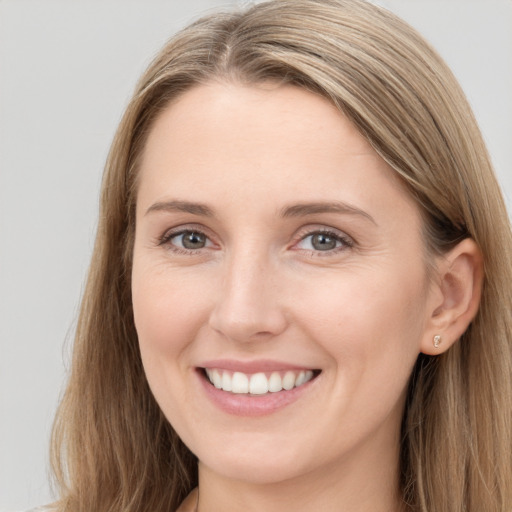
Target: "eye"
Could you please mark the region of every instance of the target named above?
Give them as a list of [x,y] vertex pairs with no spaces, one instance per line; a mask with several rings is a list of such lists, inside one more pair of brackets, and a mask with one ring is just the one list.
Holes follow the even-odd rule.
[[200,231],[194,230],[182,230],[178,232],[172,232],[165,235],[160,242],[162,245],[167,244],[173,247],[174,249],[179,250],[193,251],[202,249],[213,245],[209,238],[205,234]]
[[175,236],[171,238],[171,242],[175,244],[181,244],[181,246],[187,249],[200,249],[205,247],[207,242],[207,237],[203,233],[191,231],[188,231],[181,234]]
[[341,250],[348,247],[352,247],[353,243],[351,239],[344,235],[328,231],[317,231],[308,234],[301,239],[296,246],[298,249],[302,250],[320,252],[325,252]]

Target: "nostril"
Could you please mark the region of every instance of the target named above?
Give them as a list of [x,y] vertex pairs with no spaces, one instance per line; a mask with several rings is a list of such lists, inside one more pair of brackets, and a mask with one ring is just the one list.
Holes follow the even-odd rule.
[[221,334],[227,339],[239,342],[246,342],[263,341],[281,334],[286,328],[288,323],[286,317],[275,296],[275,291],[270,289],[267,285],[264,271],[255,272],[254,256],[250,254],[251,262],[233,262],[229,270],[230,274],[225,281],[210,315],[209,324],[212,329]]
[[279,312],[263,315],[259,318],[255,315],[243,317],[239,316],[235,318],[229,314],[224,316],[217,314],[212,315],[210,322],[210,327],[216,332],[220,334],[226,339],[241,343],[250,342],[266,341],[281,334],[286,328],[286,321],[282,318],[278,318]]

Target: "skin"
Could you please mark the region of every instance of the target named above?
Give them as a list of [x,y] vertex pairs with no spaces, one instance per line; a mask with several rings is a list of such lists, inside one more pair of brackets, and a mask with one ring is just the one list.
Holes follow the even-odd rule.
[[[134,313],[144,367],[151,388],[163,412],[189,448],[198,456],[200,481],[199,510],[255,510],[400,511],[397,481],[400,425],[407,382],[419,352],[433,350],[431,338],[443,328],[449,333],[438,352],[447,349],[474,314],[474,294],[445,286],[442,276],[454,268],[467,277],[474,270],[468,245],[440,264],[440,277],[434,285],[427,277],[426,257],[418,208],[390,169],[352,125],[325,99],[295,87],[271,85],[246,86],[216,82],[189,90],[165,110],[152,127],[143,156],[138,194],[132,282]],[[220,358],[242,361],[269,359],[322,371],[297,401],[269,415],[242,418],[222,411],[206,397],[197,369],[203,361]],[[340,211],[299,211],[283,217],[283,209],[299,204],[336,202],[351,206]],[[180,229],[203,233],[207,237],[204,247],[184,251]],[[312,233],[329,231],[337,247],[323,251],[312,244]],[[212,211],[184,210],[162,206],[171,201],[199,203]],[[467,319],[452,311],[466,297],[462,309]]]

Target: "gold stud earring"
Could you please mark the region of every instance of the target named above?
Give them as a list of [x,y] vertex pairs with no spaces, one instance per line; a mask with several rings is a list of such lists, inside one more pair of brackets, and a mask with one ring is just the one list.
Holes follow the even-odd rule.
[[435,348],[438,348],[441,342],[441,336],[439,335],[435,335],[433,339],[433,344]]

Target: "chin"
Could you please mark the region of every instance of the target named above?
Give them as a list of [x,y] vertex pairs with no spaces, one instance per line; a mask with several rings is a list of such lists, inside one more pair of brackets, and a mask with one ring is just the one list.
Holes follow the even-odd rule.
[[273,441],[268,440],[263,448],[260,443],[234,443],[228,448],[215,448],[213,453],[209,453],[204,457],[199,456],[200,464],[210,471],[230,480],[236,480],[258,485],[276,484],[288,480],[293,479],[312,470],[311,463],[311,456],[300,446],[295,448],[281,438]]
[[289,460],[285,461],[275,460],[269,460],[264,463],[256,463],[248,457],[247,459],[227,461],[222,462],[216,461],[211,465],[203,464],[211,471],[228,480],[244,482],[248,484],[257,485],[265,485],[278,484],[288,480],[292,480],[303,474],[300,467],[298,467],[296,462]]

